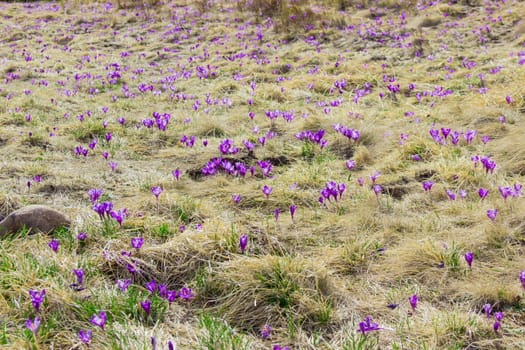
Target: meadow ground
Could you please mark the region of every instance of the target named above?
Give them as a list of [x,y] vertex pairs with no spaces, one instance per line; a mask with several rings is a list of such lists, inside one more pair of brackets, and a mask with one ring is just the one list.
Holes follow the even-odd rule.
[[131,3],[63,2],[0,3],[0,215],[29,204],[45,204],[61,210],[72,219],[73,225],[50,235],[19,233],[0,238],[0,348],[10,349],[160,349],[210,349],[472,349],[525,349],[525,272],[525,254],[525,206],[521,190],[525,166],[523,114],[525,110],[525,3],[520,1],[337,1],[190,1],[176,0],[133,7]]

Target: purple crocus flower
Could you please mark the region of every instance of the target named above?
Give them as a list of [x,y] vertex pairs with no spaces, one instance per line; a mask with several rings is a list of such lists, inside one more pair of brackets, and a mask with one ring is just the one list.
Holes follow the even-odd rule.
[[425,192],[429,192],[431,189],[433,185],[433,182],[429,180],[430,181],[426,181],[422,182],[422,186]]
[[77,283],[80,287],[83,283],[84,271],[81,269],[73,269],[73,271],[75,275],[77,280]]
[[276,221],[278,221],[279,216],[280,212],[279,208],[276,208],[274,211],[274,216]]
[[224,139],[222,140],[221,140],[218,148],[221,154],[234,154],[238,153],[238,148],[234,146],[233,145],[233,140],[228,139]]
[[134,274],[136,273],[138,269],[137,270],[137,265],[133,263],[126,263],[126,267],[129,273]]
[[28,291],[29,293],[32,305],[36,312],[39,312],[39,308],[43,301],[45,296],[45,289],[42,289],[39,293],[38,290],[30,290]]
[[450,134],[450,140],[453,145],[457,145],[459,141],[459,135],[460,135],[458,131],[455,131]]
[[279,345],[274,345],[272,350],[289,350],[289,347],[288,346],[282,347]]
[[179,181],[180,176],[180,172],[179,168],[178,168],[174,170],[173,169],[172,174],[176,181]]
[[522,184],[516,183],[513,185],[512,196],[515,197],[520,197],[521,195]]
[[468,252],[464,254],[464,258],[468,265],[471,270],[472,266],[471,267],[473,260],[473,253],[469,251],[470,252]]
[[59,246],[59,241],[53,238],[48,244],[49,248],[50,248],[56,253],[57,253]]
[[470,144],[472,141],[474,137],[477,133],[477,131],[468,129],[463,135],[464,138],[467,144]]
[[496,165],[496,164],[493,160],[488,157],[481,157],[481,159],[480,160],[485,170],[485,172],[488,176],[488,173],[493,173],[495,169]]
[[494,221],[497,215],[498,211],[498,209],[488,209],[486,212],[487,217],[492,221]]
[[26,327],[36,336],[38,329],[40,325],[40,318],[41,317],[37,316],[33,319],[35,320],[27,319],[26,322]]
[[521,270],[523,271],[520,271],[519,275],[519,279],[523,289],[525,289],[525,270]]
[[246,249],[248,241],[248,236],[244,234],[245,235],[241,235],[239,239],[239,246],[241,250],[241,253],[245,254],[244,253]]
[[149,300],[145,300],[140,302],[140,305],[146,314],[147,315],[149,316],[151,311],[151,301]]
[[105,138],[106,142],[109,142],[111,140],[112,136],[110,132],[108,132],[107,134],[106,132]]
[[153,293],[156,291],[157,287],[156,281],[155,280],[151,280],[145,284],[145,287],[148,292]]
[[167,295],[167,286],[164,284],[158,284],[157,287],[158,292],[160,297],[165,299]]
[[121,291],[122,292],[126,291],[130,284],[131,284],[131,280],[127,279],[122,280],[118,279],[116,283],[118,287]]
[[345,164],[346,168],[350,171],[354,169],[355,165],[355,161],[351,159],[349,160],[347,160]]
[[418,299],[417,295],[415,294],[408,298],[410,306],[411,306],[413,312],[414,311],[415,311],[417,305]]
[[79,232],[77,236],[77,239],[82,242],[83,241],[87,238],[87,234],[84,232]]
[[159,197],[163,190],[162,189],[160,186],[155,186],[151,188],[151,191],[152,193],[155,197],[158,202]]
[[289,209],[292,221],[294,220],[294,217],[296,209],[296,205],[291,204]]
[[478,190],[478,194],[481,200],[485,199],[487,196],[489,192],[489,190],[488,189],[480,188]]
[[79,340],[83,343],[87,345],[90,341],[92,337],[92,331],[88,329],[89,330],[84,330],[80,329],[78,333]]
[[137,250],[139,250],[143,244],[143,238],[141,237],[133,237],[131,240],[131,246]]
[[376,196],[377,198],[381,192],[382,188],[380,185],[376,184],[373,185],[373,190]]
[[233,194],[232,197],[232,199],[235,205],[236,205],[240,202],[241,196],[238,194]]
[[504,200],[505,202],[507,198],[507,197],[512,196],[514,192],[510,187],[504,186],[499,186],[498,189],[501,196]]
[[92,139],[88,145],[88,147],[92,150],[94,149],[98,141],[97,139],[93,139],[93,141]]
[[495,333],[497,333],[499,329],[501,324],[500,323],[503,317],[503,313],[501,312],[497,312],[493,314],[495,315],[494,316],[495,320],[493,325],[493,329]]
[[102,190],[100,189],[91,189],[87,191],[89,198],[93,205],[98,199],[99,199],[102,193]]
[[242,142],[245,147],[246,148],[248,152],[253,151],[253,150],[255,147],[255,145],[251,142],[248,140],[243,140]]
[[266,185],[265,184],[262,188],[262,191],[264,195],[268,198],[272,191],[273,190],[272,187],[270,187]]
[[378,325],[377,323],[372,323],[370,319],[370,316],[367,316],[364,321],[360,322],[359,325],[359,331],[364,335],[362,336],[366,336],[366,333],[372,331],[376,331],[381,329]]
[[445,191],[448,197],[451,201],[455,201],[456,199],[456,194],[452,191],[448,189],[445,190]]
[[90,321],[90,323],[101,328],[103,331],[104,329],[104,328],[106,320],[106,314],[104,311],[100,311],[98,315],[96,314],[93,315],[89,321]]
[[110,217],[111,217],[120,225],[118,226],[122,226],[122,223],[125,216],[126,218],[126,207],[125,209],[116,211],[111,211],[110,213]]
[[372,175],[370,177],[371,181],[375,184],[376,181],[379,176],[380,176],[380,172],[378,171],[374,171]]
[[364,179],[362,177],[358,177],[357,182],[359,186],[363,186],[364,184]]
[[166,299],[170,304],[177,298],[178,294],[175,290],[167,290],[166,293]]
[[191,299],[195,296],[194,295],[191,289],[186,287],[182,287],[179,291],[178,294],[179,298],[184,300],[187,301],[190,299]]
[[99,216],[102,221],[105,217],[109,217],[111,211],[114,205],[110,202],[103,202],[101,203],[95,203],[92,208]]
[[262,339],[266,339],[270,336],[271,330],[270,326],[267,324],[265,324],[260,332]]
[[483,306],[483,310],[488,320],[490,317],[490,315],[492,308],[490,303],[488,303]]

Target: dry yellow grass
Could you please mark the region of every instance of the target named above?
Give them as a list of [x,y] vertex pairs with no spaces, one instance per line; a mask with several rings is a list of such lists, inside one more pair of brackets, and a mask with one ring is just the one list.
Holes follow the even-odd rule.
[[[523,54],[523,3],[458,1],[451,4],[407,1],[165,1],[138,1],[34,3],[2,3],[0,43],[0,217],[27,204],[48,204],[65,212],[73,220],[73,228],[53,233],[60,245],[56,254],[48,246],[51,237],[21,233],[0,240],[0,349],[87,348],[78,337],[78,330],[93,330],[89,349],[149,349],[152,336],[160,349],[171,340],[177,349],[273,349],[274,344],[298,349],[524,349],[525,303],[518,273],[525,269],[523,197],[501,198],[497,187],[523,183],[525,168],[523,113],[525,109]],[[240,151],[221,156],[232,164],[243,162],[246,176],[203,176],[201,169],[219,155],[218,146],[227,138]],[[97,187],[103,191],[99,202],[113,202],[113,210],[128,209],[122,227],[109,217],[100,221],[86,192]],[[176,292],[185,287],[191,288],[194,298],[166,301],[160,290],[148,292],[150,281]],[[321,191],[329,181],[346,184],[340,200],[318,203]],[[297,132],[325,130],[326,147],[296,139]],[[445,128],[460,132],[458,145],[452,145],[450,135],[440,144],[428,132]],[[32,307],[28,290],[47,290],[39,312]],[[382,329],[362,335],[357,329],[367,315]],[[335,123],[361,132],[356,143],[334,130]],[[480,162],[474,165],[472,156],[489,157],[497,164],[492,174],[486,172]],[[105,310],[108,319],[103,330],[89,322],[93,315]],[[35,337],[25,326],[26,318],[43,320]],[[170,114],[166,130],[158,130],[156,114]],[[83,288],[77,288],[73,268],[84,270]],[[468,145],[461,134],[472,129],[478,133]],[[139,236],[145,241],[140,249],[132,248],[130,241]],[[268,161],[273,168],[263,176],[259,161]],[[494,332],[495,312],[503,312],[498,331]],[[129,278],[129,288],[122,292],[116,283]],[[151,301],[151,315],[147,316],[140,302]],[[259,333],[267,323],[272,329],[268,339]],[[247,235],[246,252],[240,250],[239,239]],[[163,189],[157,201],[151,190],[155,185]],[[414,310],[407,299],[416,294],[419,300]],[[488,302],[493,309],[489,319],[482,309]],[[89,151],[86,157],[74,153],[76,146]],[[486,217],[490,209],[499,210],[494,221]],[[485,200],[479,197],[478,188],[490,190]],[[463,254],[474,253],[470,269]],[[430,191],[422,190],[424,181],[434,182]],[[267,197],[261,192],[265,184],[273,189]],[[350,158],[356,163],[350,172],[345,165]],[[249,153],[243,144],[247,140],[255,146]],[[84,242],[76,239],[80,231],[88,235]],[[377,175],[375,194],[370,176]],[[447,189],[457,197],[450,201]],[[178,168],[179,180],[171,173]]]

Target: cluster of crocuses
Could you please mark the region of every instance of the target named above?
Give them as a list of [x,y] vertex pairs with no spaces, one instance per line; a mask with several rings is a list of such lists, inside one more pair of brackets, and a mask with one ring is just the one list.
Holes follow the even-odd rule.
[[[40,311],[40,307],[44,300],[46,293],[44,288],[40,291],[36,290],[29,290],[29,294],[31,303],[34,310],[37,315],[32,319],[30,318],[26,319],[25,324],[28,329],[32,332],[36,339],[38,331],[41,323]],[[91,323],[101,327],[103,329],[104,324],[106,319],[105,313],[101,312],[101,314],[97,315],[95,314],[90,320]],[[83,343],[87,344],[90,342],[92,335],[92,330],[84,330],[80,329],[78,334],[79,338]],[[77,275],[77,279],[82,283],[83,272],[80,268],[79,270],[74,270]]]
[[345,183],[339,183],[339,184],[334,181],[326,182],[325,186],[320,192],[321,196],[318,199],[319,203],[326,206],[326,202],[332,202],[332,200],[336,202],[341,199],[346,187]]
[[194,145],[196,137],[193,135],[189,136],[189,137],[186,135],[182,135],[179,140],[179,142],[187,147],[192,148]]
[[[81,145],[79,145],[75,146],[74,151],[74,155],[78,157],[80,156],[87,157],[89,152],[89,150],[94,150],[94,149],[98,143],[98,139],[94,138],[88,144],[88,148],[85,148]],[[109,132],[107,132],[104,138],[106,142],[106,144],[110,142],[112,138],[112,134]],[[107,151],[104,151],[102,154],[103,158],[107,160],[109,155]],[[104,128],[107,126],[107,122],[103,121],[105,122],[102,123]]]
[[[429,133],[430,135],[435,142],[440,145],[445,145],[449,141],[453,145],[457,145],[460,140],[460,135],[462,135],[464,139],[466,144],[471,144],[474,138],[477,134],[477,131],[473,130],[468,130],[464,132],[455,131],[451,131],[451,128],[447,128],[441,127],[443,128],[437,129],[430,128]],[[488,142],[488,138],[482,136],[481,141],[484,143]]]
[[323,138],[325,134],[325,130],[323,129],[319,129],[319,130],[315,132],[307,130],[305,130],[295,134],[295,137],[299,140],[313,143],[317,144],[322,148],[326,147],[327,140],[323,139]]
[[[176,290],[169,290],[165,284],[158,284],[155,280],[151,280],[145,284],[145,289],[153,296],[157,291],[159,296],[159,297],[165,300],[170,304],[178,298],[186,302],[195,297],[195,293],[189,288],[185,286],[181,287],[178,291]],[[141,305],[145,312],[149,315],[151,302],[147,298]],[[119,288],[122,290],[120,291],[125,291],[126,289]]]
[[361,89],[355,89],[353,90],[353,94],[352,101],[356,104],[358,104],[360,99],[370,94],[371,92],[370,83],[366,82],[368,83],[365,83],[363,88]]
[[38,290],[29,290],[29,294],[31,303],[34,310],[37,315],[36,315],[32,321],[29,317],[25,323],[26,326],[34,335],[36,337],[41,321],[41,319],[39,315],[40,311],[40,307],[44,300],[45,296],[45,289],[43,289],[39,292]]
[[475,156],[471,156],[471,160],[476,168],[479,163],[480,163],[484,169],[486,175],[491,174],[494,172],[496,165],[495,161],[493,160],[488,156],[483,156],[473,155]]
[[[492,315],[494,319],[493,325],[493,329],[495,333],[499,333],[498,332],[501,326],[501,321],[503,318],[503,312],[498,311],[500,312],[494,312]],[[492,305],[488,303],[483,306],[483,312],[485,313],[487,320],[490,320],[492,311]]]
[[[167,301],[170,304],[177,299],[187,302],[195,297],[194,291],[186,286],[181,287],[179,290],[169,290],[165,284],[157,283],[155,280],[151,280],[144,285],[146,291],[152,296],[157,293],[160,298]],[[90,323],[101,328],[103,331],[107,318],[105,311],[101,311],[97,314],[95,314],[90,318]],[[122,293],[126,292],[132,283],[130,279],[118,279],[115,284]],[[147,317],[151,315],[151,299],[147,298],[139,302],[138,306],[143,310]],[[139,251],[144,242],[143,237],[133,237],[131,240],[131,247],[138,251]],[[132,263],[127,262],[127,268],[129,273],[134,275],[139,271],[137,267],[138,263],[132,259]],[[132,257],[132,251],[122,251],[117,261],[121,264],[125,262],[120,256]],[[86,333],[91,331],[82,331],[82,336],[79,331],[80,340]],[[77,272],[75,272],[78,281],[82,282],[81,278]]]
[[[379,29],[379,24],[377,27],[372,25],[368,27],[365,24],[357,26],[356,25],[355,30],[363,40],[368,40],[373,39],[385,45],[395,39],[401,46],[403,39],[403,37],[396,36],[394,31],[390,32],[383,31]],[[257,60],[257,63],[264,63],[268,62],[265,52],[259,49],[257,54],[248,55],[241,52],[230,57],[233,59],[248,57],[251,59]],[[365,335],[365,331],[376,330],[380,328],[376,324],[371,322],[368,316],[365,321],[360,324],[360,328]],[[102,328],[106,319],[106,314],[101,312],[97,315],[94,315],[92,323]],[[212,70],[197,65],[196,76],[200,79],[209,77],[208,71]],[[110,84],[114,84],[121,77],[116,68],[107,78]],[[140,83],[138,86],[138,90],[143,93],[149,91],[153,92],[154,86],[150,84]],[[399,84],[388,84],[387,89],[395,95],[399,91]],[[175,73],[181,73],[180,76],[189,79],[193,72],[190,70],[181,69],[181,71]],[[440,96],[450,92],[450,90],[443,92],[443,87],[435,88],[435,95]],[[469,69],[474,66],[476,62],[470,61],[463,65]],[[313,45],[319,45],[312,35],[312,39],[308,39]],[[26,61],[31,60],[31,56],[28,52],[25,56]],[[374,16],[377,24],[381,21],[380,16]],[[388,83],[395,82],[395,78],[388,78]],[[198,106],[198,100],[195,100],[194,105],[195,110]],[[281,350],[281,346],[274,346],[274,350]],[[123,93],[125,96],[129,96],[124,89],[125,85],[123,85]],[[374,190],[376,193],[376,185],[380,192],[380,186],[375,184],[374,185]],[[159,129],[166,126],[161,123],[160,126],[157,122]],[[174,24],[174,26],[178,32],[180,26]],[[271,191],[270,187],[268,193],[265,193],[263,188],[263,193],[268,196]],[[417,96],[418,101],[422,98],[419,93]],[[450,137],[451,140],[454,139],[454,132]],[[395,21],[387,20],[386,23],[392,23]],[[185,34],[182,34],[180,40],[184,39]],[[122,52],[121,57],[127,57],[128,54],[124,55]],[[151,119],[151,126],[153,126],[154,121]],[[429,192],[431,186],[427,184]],[[354,29],[355,28],[351,26],[348,30]],[[432,6],[433,2],[426,6]],[[188,33],[192,30],[191,29],[187,29]],[[422,95],[426,97],[426,92]],[[445,135],[444,140],[448,139]],[[525,276],[522,282],[524,284]],[[391,28],[395,28],[393,24]],[[404,20],[399,23],[404,23]],[[158,193],[156,197],[158,200]],[[286,346],[283,350],[288,348]],[[110,6],[109,4],[104,6]],[[174,86],[170,86],[171,89]],[[430,95],[434,97],[434,94]],[[459,138],[459,134],[456,138]],[[521,279],[521,273],[520,275],[520,281]],[[143,304],[147,306],[147,303]]]
[[[448,197],[451,201],[455,201],[456,199],[456,193],[453,191],[449,189],[446,189],[445,191]],[[457,191],[459,192],[458,193],[459,197],[462,199],[466,198],[467,194],[467,193],[465,190],[461,189]]]
[[354,129],[348,128],[343,125],[339,124],[333,124],[333,129],[338,133],[342,135],[355,142],[357,142],[360,137],[360,132],[358,129]]
[[41,175],[36,175],[31,178],[31,179],[26,182],[26,187],[27,185],[28,190],[30,190],[32,184],[37,183],[35,184],[40,184],[41,180]]
[[283,118],[286,122],[291,122],[295,117],[294,112],[293,110],[287,111],[281,111],[277,109],[275,110],[267,110],[265,111],[265,115],[268,119],[273,120],[279,117],[279,116]]
[[76,145],[78,146],[75,146],[74,151],[75,156],[82,156],[87,157],[89,150],[84,148],[80,145]]
[[154,119],[145,118],[141,120],[142,125],[147,128],[152,128],[155,124],[160,131],[166,131],[166,130],[171,118],[171,116],[169,113],[165,113],[153,112],[152,115]]
[[514,183],[513,187],[507,186],[498,186],[498,189],[500,194],[502,198],[506,201],[508,197],[512,197],[516,198],[521,196],[521,193],[522,185],[518,183]]
[[[155,280],[151,280],[144,285],[146,289],[150,294],[154,294],[157,290],[160,297],[171,303],[178,297],[182,300],[187,301],[194,297],[194,293],[190,288],[183,286],[179,291],[173,290],[168,290],[166,284],[158,284]],[[131,247],[135,249],[138,252],[143,245],[144,241],[143,237],[133,237],[131,240]],[[131,280],[127,279],[122,280],[118,279],[116,283],[119,288],[123,293],[131,285]],[[138,262],[132,259],[132,264],[127,263],[128,271],[132,274],[136,274]],[[122,251],[120,256],[132,257],[132,252],[130,251]],[[149,310],[143,305],[150,305],[149,300],[146,300],[142,306],[145,312],[149,315]],[[124,263],[123,259],[119,258],[117,262]]]
[[257,164],[260,169],[263,176],[264,177],[271,177],[270,172],[271,172],[273,167],[272,166],[271,162],[266,160],[259,160],[257,163]]
[[102,221],[112,218],[121,226],[124,218],[127,217],[127,208],[117,210],[113,210],[113,202],[97,202],[102,193],[102,189],[90,189],[87,193],[92,204],[92,208],[99,216]]
[[213,158],[208,161],[201,170],[202,176],[212,176],[221,173],[227,174],[227,175],[244,177],[248,171],[253,175],[255,171],[254,167],[247,168],[245,164],[241,162],[237,162],[233,163],[228,160],[217,157],[218,158]]

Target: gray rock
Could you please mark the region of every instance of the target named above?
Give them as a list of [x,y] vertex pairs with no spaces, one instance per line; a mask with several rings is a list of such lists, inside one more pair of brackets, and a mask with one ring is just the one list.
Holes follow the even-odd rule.
[[11,213],[0,222],[0,237],[9,233],[14,233],[20,230],[24,227],[31,233],[35,233],[39,232],[48,233],[62,226],[68,227],[71,223],[69,219],[64,215],[56,210],[46,206],[40,205],[31,205],[18,209]]

